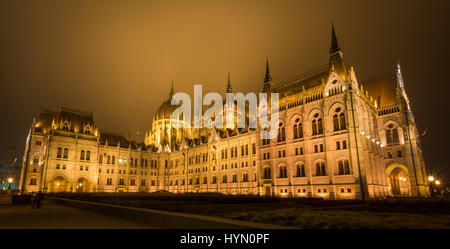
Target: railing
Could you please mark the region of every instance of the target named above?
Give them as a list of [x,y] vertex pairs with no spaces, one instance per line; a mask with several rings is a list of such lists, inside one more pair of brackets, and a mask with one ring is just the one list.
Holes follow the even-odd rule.
[[378,110],[378,114],[379,116],[386,115],[394,113],[400,112],[400,106],[398,105],[390,105],[392,106],[387,106],[382,108]]

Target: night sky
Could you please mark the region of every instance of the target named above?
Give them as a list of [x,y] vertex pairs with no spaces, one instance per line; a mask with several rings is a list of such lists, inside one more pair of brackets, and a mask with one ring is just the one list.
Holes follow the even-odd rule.
[[449,161],[447,145],[450,140],[448,131],[449,111],[449,83],[448,78],[450,55],[449,17],[450,1],[445,0],[423,1],[402,0],[352,1],[244,1],[186,1],[111,1],[15,1],[0,2],[0,111],[1,115],[0,148],[17,145],[19,157],[23,153],[25,139],[33,118],[41,108],[56,110],[62,105],[93,113],[96,124],[99,128],[127,134],[130,128],[136,139],[142,139],[145,132],[151,127],[152,117],[161,103],[168,98],[170,82],[174,81],[175,91],[193,92],[193,84],[202,83],[204,92],[225,92],[227,72],[231,72],[233,91],[262,91],[266,55],[268,56],[274,82],[279,83],[328,63],[332,20],[335,25],[340,45],[343,49],[345,62],[353,66],[360,81],[394,70],[397,62],[401,63],[408,95],[411,102],[419,130],[429,129],[422,143],[427,166],[448,173]]

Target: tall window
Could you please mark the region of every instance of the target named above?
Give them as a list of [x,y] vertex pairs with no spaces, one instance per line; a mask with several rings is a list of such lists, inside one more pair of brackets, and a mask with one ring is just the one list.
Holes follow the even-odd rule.
[[295,125],[294,123],[293,129],[294,139],[303,138],[303,133],[302,122],[301,124],[298,118],[295,121]]
[[280,170],[279,174],[279,178],[287,178],[287,170],[286,166],[280,166],[279,169]]
[[68,159],[68,150],[66,147],[64,150],[63,157],[64,159]]
[[80,159],[81,160],[85,160],[85,150],[81,150]]
[[349,161],[347,160],[339,160],[338,163],[339,171],[339,175],[349,175],[350,173]]
[[325,176],[327,175],[326,170],[325,162],[317,162],[316,165],[316,176]]
[[317,112],[314,116],[314,119],[312,121],[312,135],[324,134],[323,133],[323,123],[321,118],[319,118],[319,114]]
[[286,141],[285,140],[285,129],[282,122],[281,124],[280,122],[279,127],[280,127],[279,130],[277,141],[280,142]]
[[115,157],[114,154],[111,158],[111,164],[115,164]]
[[248,182],[248,173],[243,173],[243,182]]
[[62,158],[62,149],[60,146],[57,150],[57,158]]
[[386,129],[386,136],[387,144],[398,143],[399,141],[398,131],[396,127],[395,129],[393,124],[391,124],[388,127],[387,131]]
[[270,167],[265,167],[264,169],[264,173],[263,175],[264,179],[271,179],[271,171]]
[[103,155],[100,155],[99,158],[99,163],[103,163]]
[[337,109],[336,107],[335,113],[333,116],[333,125],[334,131],[337,131],[346,129],[346,122],[345,115],[341,108],[339,106]]
[[234,174],[232,176],[232,181],[233,183],[237,183],[237,176],[238,175]]
[[256,154],[256,145],[254,142],[252,145],[252,154]]
[[306,176],[305,172],[305,168],[304,164],[299,164],[301,165],[297,165],[296,168],[296,177],[304,177]]
[[30,182],[29,185],[37,185],[37,179],[33,177],[34,178],[30,178]]

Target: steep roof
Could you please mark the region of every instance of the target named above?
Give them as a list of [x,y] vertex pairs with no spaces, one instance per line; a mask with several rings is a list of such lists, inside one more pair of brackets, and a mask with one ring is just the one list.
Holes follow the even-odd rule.
[[396,91],[397,87],[397,78],[396,74],[392,73],[380,75],[368,80],[362,82],[364,92],[365,91],[368,91],[369,96],[371,96],[377,101],[378,107],[383,107],[392,105],[397,104],[397,95]]
[[319,89],[322,83],[322,80],[326,81],[329,75],[329,66],[325,65],[303,74],[297,77],[286,82],[282,83],[274,88],[273,92],[279,92],[282,98],[283,94],[290,95],[300,92],[302,92],[304,87],[307,93],[311,91],[315,91]]

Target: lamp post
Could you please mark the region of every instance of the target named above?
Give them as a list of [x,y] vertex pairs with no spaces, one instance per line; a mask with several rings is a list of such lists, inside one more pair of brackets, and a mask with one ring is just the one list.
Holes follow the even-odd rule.
[[428,176],[428,180],[429,186],[431,193],[431,197],[434,197],[435,196],[433,184],[434,180],[435,180],[433,176],[429,175],[431,176]]
[[435,192],[437,188],[441,183],[438,179],[434,179],[436,178],[432,176],[430,176],[429,175],[428,180],[430,187],[431,192],[431,196],[434,197],[436,196],[436,192]]
[[11,193],[11,185],[13,181],[13,178],[10,177],[7,179],[8,183],[8,187],[7,192],[10,193]]

